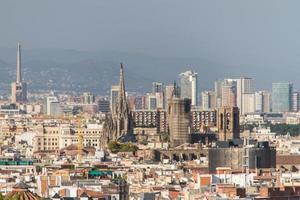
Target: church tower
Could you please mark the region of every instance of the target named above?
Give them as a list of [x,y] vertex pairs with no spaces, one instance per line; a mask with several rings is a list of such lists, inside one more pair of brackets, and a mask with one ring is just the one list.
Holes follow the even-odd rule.
[[116,110],[114,114],[113,112],[113,118],[115,121],[116,128],[115,133],[116,131],[114,139],[118,139],[122,136],[125,135],[130,132],[130,113],[127,102],[126,97],[125,87],[124,74],[124,68],[122,63],[121,62],[120,74],[119,85],[119,89],[117,101]]

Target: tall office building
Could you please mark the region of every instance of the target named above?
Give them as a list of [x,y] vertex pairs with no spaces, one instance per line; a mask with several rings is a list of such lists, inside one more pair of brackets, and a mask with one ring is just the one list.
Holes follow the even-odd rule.
[[224,80],[216,80],[214,84],[215,100],[215,104],[216,108],[220,108],[222,105],[222,87]]
[[45,115],[58,116],[62,114],[62,108],[57,98],[58,97],[52,96],[50,96],[45,98],[44,103],[43,110]]
[[157,102],[156,95],[151,93],[147,93],[147,106],[149,110],[153,110],[157,108]]
[[225,79],[222,85],[222,90],[221,88],[222,94],[222,106],[236,107],[236,94],[237,88],[236,81],[233,79]]
[[273,83],[272,86],[272,111],[275,112],[288,112],[291,110],[292,102],[292,97],[293,85],[290,83],[285,82],[282,82],[278,83]]
[[262,111],[266,113],[269,112],[271,112],[271,93],[268,91],[263,91],[263,102]]
[[189,99],[183,99],[178,97],[175,93],[171,98],[169,102],[168,113],[168,121],[169,127],[170,143],[171,147],[175,147],[190,142],[190,118],[191,104],[191,100]]
[[[255,110],[253,107],[254,102],[253,101],[255,91],[254,86],[254,80],[251,78],[244,77],[236,80],[237,84],[237,95],[236,100],[237,106],[240,110],[240,114],[242,115],[246,113],[251,112]],[[248,104],[250,103],[251,105]]]
[[251,93],[247,94],[243,94],[242,97],[243,95],[243,99],[242,108],[243,112],[242,114],[250,113],[254,113],[256,110],[255,93]]
[[164,93],[162,92],[158,93],[155,93],[156,101],[156,107],[161,109],[165,108],[165,106],[164,101],[165,103],[164,98]]
[[14,103],[23,103],[27,101],[27,86],[26,82],[23,81],[22,77],[21,58],[21,47],[20,43],[18,43],[17,54],[17,66],[16,77],[16,81],[11,84],[11,102]]
[[257,91],[259,92],[255,92],[255,112],[261,113],[262,111],[263,113],[263,92],[261,91]]
[[179,74],[180,84],[181,98],[186,98],[191,99],[191,104],[192,106],[196,106],[198,102],[197,93],[198,88],[197,83],[197,73],[196,73],[192,71],[186,71],[186,72]]
[[165,99],[163,83],[155,82],[153,82],[152,85],[152,94],[155,95],[156,99],[156,107],[159,108],[163,109],[165,106]]
[[146,103],[147,96],[141,95],[139,95],[135,97],[135,100],[134,105],[135,103],[134,109],[137,110],[145,109],[147,104]]
[[292,97],[292,103],[291,110],[292,112],[296,112],[300,111],[300,92],[293,92]]
[[163,83],[157,82],[153,82],[152,85],[152,93],[163,93]]
[[81,100],[83,104],[91,104],[95,103],[95,96],[90,92],[84,92],[82,96],[81,95]]
[[203,110],[207,110],[216,108],[215,101],[216,103],[215,98],[215,92],[211,91],[205,91],[201,93],[201,102],[202,106],[201,106]]
[[110,102],[109,100],[105,98],[102,98],[98,100],[98,108],[100,112],[104,113],[108,113],[110,110]]
[[259,91],[255,93],[255,111],[260,113],[263,112],[267,113],[271,111],[271,96],[270,92],[266,91]]

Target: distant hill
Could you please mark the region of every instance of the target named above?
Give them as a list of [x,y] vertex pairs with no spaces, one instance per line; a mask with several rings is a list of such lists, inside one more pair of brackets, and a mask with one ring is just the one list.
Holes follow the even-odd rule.
[[[230,77],[237,77],[245,75],[252,77],[255,75],[266,83],[271,84],[270,79],[264,79],[266,69],[255,69],[245,66],[241,68],[236,66],[228,66],[210,61],[200,58],[161,58],[148,56],[140,54],[135,54],[120,52],[111,52],[107,51],[89,52],[60,49],[42,49],[26,50],[22,50],[22,57],[24,77],[28,83],[28,90],[50,89],[59,90],[90,91],[100,95],[109,94],[110,85],[118,83],[120,62],[124,62],[125,70],[126,87],[128,91],[146,92],[151,90],[151,83],[154,81],[160,81],[168,84],[173,82],[173,80],[177,80],[179,73],[189,69],[195,70],[198,74],[199,86],[199,90],[208,89],[213,89],[213,81],[219,78]],[[15,64],[16,50],[0,48],[0,90],[7,93],[10,89],[10,84],[15,78]]]

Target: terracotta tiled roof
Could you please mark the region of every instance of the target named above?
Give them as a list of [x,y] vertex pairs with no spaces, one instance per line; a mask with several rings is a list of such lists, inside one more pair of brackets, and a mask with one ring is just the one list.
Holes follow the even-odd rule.
[[25,183],[23,182],[19,182],[19,183],[14,186],[13,185],[13,190],[6,195],[5,198],[6,199],[26,200],[40,200],[41,198],[37,195],[28,190],[29,186]]
[[276,164],[279,165],[300,165],[300,155],[277,155],[276,158]]
[[80,197],[83,195],[86,196],[93,198],[101,198],[105,197],[104,193],[102,192],[95,191],[91,190],[79,190],[81,189],[77,190],[77,196]]

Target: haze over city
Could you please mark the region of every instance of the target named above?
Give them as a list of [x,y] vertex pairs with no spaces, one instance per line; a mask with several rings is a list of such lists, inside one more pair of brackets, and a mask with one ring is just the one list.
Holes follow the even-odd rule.
[[[27,71],[31,71],[31,64],[34,71],[41,70],[56,61],[59,68],[64,68],[63,63],[71,64],[88,60],[93,64],[85,64],[101,74],[101,70],[106,67],[112,68],[120,62],[124,62],[130,73],[142,75],[146,81],[142,90],[153,81],[167,80],[171,82],[177,78],[177,74],[184,70],[193,69],[199,73],[199,86],[201,90],[214,88],[210,80],[221,79],[225,77],[234,77],[247,76],[255,78],[257,87],[263,89],[270,89],[273,81],[292,81],[296,89],[300,85],[297,76],[300,71],[300,51],[298,37],[300,31],[298,7],[300,3],[296,1],[289,1],[284,4],[280,1],[273,0],[261,1],[204,1],[194,0],[186,2],[177,0],[153,1],[140,1],[136,0],[122,1],[104,1],[100,0],[76,1],[71,0],[43,2],[37,0],[19,1],[13,0],[1,2],[0,13],[1,34],[0,43],[0,59],[9,65],[1,63],[0,68],[15,65],[15,44],[19,41],[23,44],[24,60],[24,67]],[[108,91],[108,87],[100,88],[95,82],[89,86],[90,90],[104,93]],[[130,90],[138,89],[130,79],[128,85]],[[34,88],[37,84],[33,79],[33,86],[28,86]],[[37,60],[40,66],[35,68]],[[66,53],[61,50],[71,50]],[[153,68],[157,69],[154,74]]]
[[50,1],[32,0],[21,1],[9,0],[0,4],[0,200],[231,200],[235,199],[252,200],[300,200],[300,86],[298,76],[300,72],[299,1],[289,1],[193,0],[189,1],[175,0],[54,0]]

